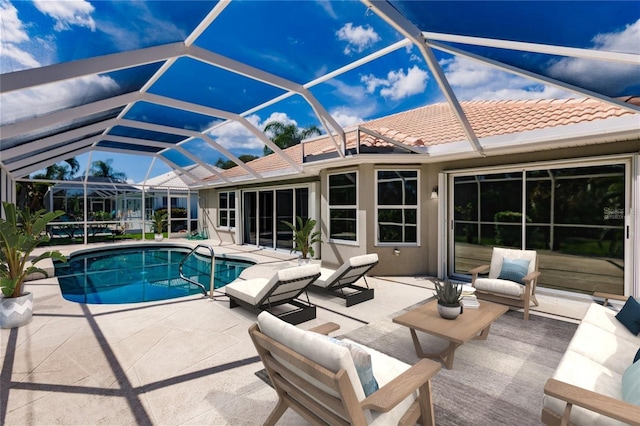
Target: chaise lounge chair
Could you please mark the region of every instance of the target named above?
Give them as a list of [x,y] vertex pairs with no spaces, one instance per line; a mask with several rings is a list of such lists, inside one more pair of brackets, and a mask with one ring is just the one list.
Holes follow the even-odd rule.
[[[310,303],[306,291],[309,285],[315,281],[320,275],[319,265],[313,264],[311,265],[300,266],[279,270],[271,279],[263,278],[257,278],[246,280],[237,280],[225,286],[225,293],[230,299],[230,308],[241,306],[250,310],[275,312],[274,307],[287,304],[295,306],[294,309],[277,314],[277,316],[292,324],[298,324],[316,318],[316,306]],[[304,293],[306,301],[298,298]]]
[[264,365],[272,384],[278,395],[278,402],[264,424],[275,425],[287,409],[291,408],[311,424],[352,425],[374,424],[379,425],[415,425],[417,421],[423,425],[435,425],[430,379],[441,369],[439,363],[424,358],[412,366],[375,350],[345,339],[339,341],[323,335],[340,328],[337,324],[328,323],[307,331],[286,323],[264,311],[258,315],[258,322],[250,327],[249,333]]
[[[335,270],[321,268],[321,276],[312,284],[312,289],[320,290],[345,299],[347,306],[351,306],[374,298],[374,289],[369,288],[365,275],[370,270],[378,263],[378,255],[374,253],[352,257],[345,262],[339,269]],[[365,287],[359,286],[355,284],[361,277],[364,281]]]

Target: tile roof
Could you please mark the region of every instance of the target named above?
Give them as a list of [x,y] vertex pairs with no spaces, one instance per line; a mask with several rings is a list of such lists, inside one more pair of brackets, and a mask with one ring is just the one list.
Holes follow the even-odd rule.
[[[589,98],[575,99],[525,100],[473,101],[460,102],[461,106],[478,139],[567,125],[582,123],[635,114],[629,110]],[[421,148],[458,142],[467,140],[465,133],[448,103],[438,103],[364,122],[360,126],[406,146]],[[251,161],[248,165],[259,174],[287,170],[292,168],[277,155],[270,155]],[[335,145],[327,135],[303,143],[305,156],[336,152]],[[395,145],[385,140],[361,132],[360,144],[368,147],[387,148]],[[298,164],[302,164],[302,146],[298,145],[285,150]],[[347,149],[357,148],[357,133],[354,129],[346,132]],[[248,173],[240,167],[235,167],[224,172],[224,176],[235,177]],[[212,181],[219,180],[215,176],[206,180]]]

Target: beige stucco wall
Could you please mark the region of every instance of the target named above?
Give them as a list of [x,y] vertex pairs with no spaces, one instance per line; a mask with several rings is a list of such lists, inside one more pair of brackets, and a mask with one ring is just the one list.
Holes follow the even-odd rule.
[[[362,164],[357,166],[324,170],[321,174],[321,206],[323,241],[321,248],[323,263],[330,267],[339,265],[352,256],[369,253],[377,253],[380,259],[379,263],[371,273],[385,276],[398,275],[435,275],[437,271],[437,244],[430,242],[437,239],[437,201],[430,198],[431,188],[437,185],[438,174],[432,165],[424,164],[408,165],[386,164],[382,165]],[[419,245],[376,245],[376,219],[375,215],[376,201],[376,171],[381,170],[419,170],[419,201],[420,205],[419,224]],[[328,194],[327,175],[335,173],[354,171],[358,170],[358,244],[353,244],[328,241]],[[396,248],[400,251],[399,256],[393,256]]]
[[[404,164],[359,164],[347,167],[324,169],[319,176],[320,185],[319,198],[315,200],[318,206],[323,242],[316,256],[321,255],[325,267],[336,267],[352,256],[368,253],[377,253],[381,261],[371,273],[379,276],[410,275],[436,276],[438,259],[438,205],[443,199],[441,190],[438,200],[430,199],[431,188],[438,185],[438,172],[472,168],[493,167],[546,161],[605,156],[620,154],[636,154],[640,152],[640,140],[635,140],[574,148],[550,150],[519,154],[481,157],[438,163],[408,165]],[[419,246],[396,246],[400,251],[399,256],[394,256],[394,246],[376,246],[375,187],[377,169],[404,169],[419,169],[420,177],[420,191]],[[333,173],[358,171],[358,244],[328,242],[327,175]],[[217,206],[217,192],[230,188],[221,189],[201,191],[206,196],[208,229],[211,237],[226,242],[242,243],[235,240],[235,230],[229,231],[216,228]],[[261,185],[272,187],[279,185],[287,186],[301,181],[291,181],[281,184],[262,182]],[[237,223],[240,224],[242,214],[238,213]]]

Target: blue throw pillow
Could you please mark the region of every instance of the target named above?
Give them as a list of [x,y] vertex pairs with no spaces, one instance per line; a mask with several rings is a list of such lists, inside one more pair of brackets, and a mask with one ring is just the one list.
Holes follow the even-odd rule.
[[365,396],[369,396],[380,388],[373,374],[371,359],[370,354],[356,343],[342,341],[333,337],[319,334],[322,337],[332,342],[345,347],[349,350],[362,386]]
[[640,362],[635,362],[624,371],[622,378],[622,396],[623,400],[631,404],[640,405]]
[[498,279],[502,279],[516,282],[524,285],[523,279],[528,273],[529,265],[530,261],[523,259],[510,259],[503,256],[503,261],[502,268],[498,277]]
[[616,314],[616,318],[633,334],[637,336],[640,331],[640,304],[634,298],[630,296],[621,310]]

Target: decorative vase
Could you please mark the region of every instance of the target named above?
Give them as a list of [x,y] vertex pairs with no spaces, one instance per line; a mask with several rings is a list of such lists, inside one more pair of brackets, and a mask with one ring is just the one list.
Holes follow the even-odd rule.
[[463,312],[463,308],[461,304],[443,304],[438,301],[437,306],[438,312],[442,318],[451,320],[455,319]]
[[298,265],[300,266],[307,265],[311,263],[311,259],[309,258],[305,258],[299,257],[298,260]]
[[32,293],[26,292],[20,296],[15,298],[0,297],[0,328],[6,328],[6,329],[19,327],[27,324],[32,321],[33,309],[33,297]]
[[163,239],[163,234],[155,234],[154,237],[155,241],[162,241]]

